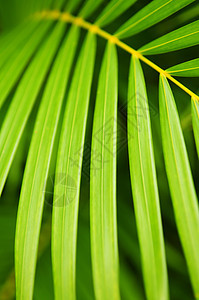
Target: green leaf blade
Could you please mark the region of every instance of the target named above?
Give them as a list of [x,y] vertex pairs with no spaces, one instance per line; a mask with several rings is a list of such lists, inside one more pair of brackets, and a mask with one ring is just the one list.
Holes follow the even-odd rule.
[[65,24],[59,24],[52,33],[39,50],[37,54],[34,59],[29,66],[20,83],[10,106],[7,114],[1,129],[0,136],[0,162],[1,166],[0,173],[0,194],[1,194],[15,153],[21,137],[29,116],[47,72],[49,68],[50,64],[59,44],[65,28]]
[[188,267],[191,281],[196,296],[198,294],[199,286],[199,258],[198,254],[199,244],[199,212],[197,200],[190,167],[188,157],[180,123],[174,98],[170,87],[166,78],[161,75],[160,82],[160,115],[163,149],[167,174],[170,189],[171,193],[175,216],[178,230],[184,252]]
[[[75,299],[75,277],[77,226],[78,217],[79,199],[81,172],[83,151],[89,100],[95,57],[96,43],[95,36],[90,32],[87,36],[78,60],[68,98],[61,132],[56,169],[54,197],[52,227],[52,258],[54,279],[55,299],[60,300],[65,299],[66,295],[70,299]],[[60,182],[59,174],[61,175],[64,181]]]
[[137,227],[141,253],[144,280],[147,299],[168,299],[168,288],[166,262],[165,254],[163,233],[161,219],[155,164],[153,149],[149,109],[144,77],[140,63],[137,58],[132,57],[129,79],[128,108],[127,123],[128,121],[128,138],[129,160],[133,198],[135,209]]
[[25,44],[23,48],[19,47],[18,51],[14,52],[11,56],[9,60],[4,64],[0,71],[0,109],[2,106],[13,86],[16,82],[20,75],[23,71],[31,56],[35,51],[42,39],[44,39],[46,33],[50,26],[52,26],[52,21],[48,21],[45,23],[41,23],[36,29],[31,36],[31,37]]
[[96,25],[103,27],[107,25],[112,22],[112,21],[118,17],[124,12],[132,5],[138,0],[111,0],[104,9],[99,16],[96,21]]
[[199,20],[198,20],[171,32],[155,40],[140,48],[139,50],[142,54],[151,55],[165,53],[174,51],[197,45],[199,44]]
[[197,100],[193,98],[192,99],[192,119],[193,129],[196,145],[197,152],[198,154],[198,158],[199,156],[199,104]]
[[117,68],[117,58],[115,45],[108,43],[104,56],[100,73],[94,116],[91,152],[90,177],[90,212],[91,244],[91,252],[94,286],[96,299],[120,299],[119,286],[118,261],[117,230],[116,205],[116,148],[117,126],[117,99],[118,95]]
[[191,77],[199,77],[199,58],[197,58],[174,66],[166,70],[167,72],[173,76]]
[[123,39],[129,37],[142,31],[148,28],[164,19],[183,8],[184,7],[195,1],[196,0],[186,0],[180,1],[166,0],[155,0],[153,1],[152,1],[137,13],[133,16],[116,31],[115,35],[119,38]]
[[8,61],[6,60],[12,59],[12,54],[16,52],[17,51],[19,47],[23,46],[24,44],[33,33],[36,28],[39,24],[39,22],[37,22],[33,21],[33,22],[26,23],[19,26],[10,32],[7,33],[1,36],[0,43],[0,68]]
[[88,18],[100,5],[104,0],[90,0],[86,1],[79,14],[80,17],[84,18]]
[[56,131],[67,82],[76,47],[79,29],[73,27],[64,42],[59,52],[52,69],[42,100],[39,110],[30,147],[23,180],[18,210],[16,231],[15,250],[16,285],[16,294],[18,299],[25,300],[31,300],[33,294],[34,278],[36,265],[37,251],[45,194],[45,188]]

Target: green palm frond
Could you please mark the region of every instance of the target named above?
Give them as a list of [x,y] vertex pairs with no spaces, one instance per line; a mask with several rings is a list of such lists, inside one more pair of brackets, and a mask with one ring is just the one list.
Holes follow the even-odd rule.
[[[14,13],[10,7],[16,7],[15,1],[11,0],[6,4],[0,0],[0,18],[2,29],[0,37],[0,194],[3,198],[16,160],[25,165],[18,206],[15,240],[15,258],[16,300],[41,299],[37,271],[38,252],[50,252],[49,235],[42,232],[42,218],[45,218],[49,175],[53,175],[49,194],[53,195],[52,212],[52,236],[51,249],[53,278],[47,278],[54,289],[52,299],[62,300],[67,299],[134,299],[165,300],[174,295],[170,277],[170,269],[190,280],[195,298],[199,299],[199,229],[198,184],[198,163],[193,160],[199,153],[199,97],[194,89],[188,87],[190,78],[199,76],[199,58],[181,56],[181,61],[176,60],[176,54],[193,45],[193,54],[198,56],[199,32],[199,21],[194,19],[169,32],[161,31],[161,21],[174,20],[181,9],[185,10],[188,5],[196,5],[193,0],[154,0],[144,6],[140,0],[81,0],[30,1],[20,0]],[[150,80],[143,72],[141,61],[160,75],[159,90],[159,101],[160,119],[153,117],[153,111],[158,116],[156,96],[158,91],[157,80],[151,97]],[[116,172],[122,156],[119,151],[121,141],[128,146],[128,162],[124,159],[123,165],[125,172]],[[167,236],[170,226],[177,229],[183,251],[178,245],[172,246]],[[188,114],[194,133],[183,131],[183,110]],[[7,288],[14,277],[12,272],[0,293],[0,299],[5,299]],[[128,265],[128,261],[135,267],[137,274],[142,273],[145,297],[142,285]],[[6,28],[5,14],[13,17],[14,28]],[[85,160],[88,167],[89,186],[87,195],[84,190],[87,186],[84,171]],[[27,150],[27,160],[18,154],[22,143]],[[119,195],[120,181],[124,189],[131,186],[131,193],[127,189],[126,196]],[[128,90],[128,100],[121,106],[121,92]],[[183,293],[180,288],[176,287],[178,297],[190,298],[190,293]],[[90,207],[85,215],[80,209],[83,201]],[[152,55],[163,66],[162,68],[144,55]],[[133,44],[136,40],[138,51],[122,40],[126,38]],[[147,35],[153,25],[155,33],[150,42]],[[89,134],[89,158],[84,154]],[[29,147],[23,136],[31,132]],[[181,267],[185,258],[189,275]],[[186,110],[181,101],[181,97],[187,97]],[[135,215],[129,203],[132,196]],[[184,77],[184,81],[178,81],[175,76]],[[174,216],[171,207],[165,208],[172,201]],[[129,74],[129,81],[125,80],[125,72]],[[47,226],[49,234],[51,226],[48,220]],[[32,132],[28,129],[32,121]],[[12,291],[9,299],[15,297]],[[125,56],[121,64],[120,59]]]
[[[157,183],[154,158],[151,131],[150,124],[150,120],[145,83],[141,67],[138,59],[133,56],[131,63],[131,67],[129,79],[128,112],[128,133],[129,155],[132,189],[135,208],[136,219],[138,230],[138,234],[142,258],[143,272],[146,289],[146,293],[149,299],[168,299],[168,294],[167,275],[163,236],[161,221]],[[144,109],[144,114],[139,113]]]
[[193,46],[199,44],[199,21],[196,21],[192,23],[182,27],[161,37],[154,41],[153,41],[139,49],[142,54],[144,53],[144,55],[149,54],[157,54],[169,52]]
[[101,13],[98,17],[95,23],[99,26],[102,27],[103,27],[114,20],[116,18],[119,16],[133,4],[137,0],[129,0],[125,1],[121,0],[111,0],[110,2]]
[[[45,78],[45,76],[48,70],[63,34],[64,29],[63,24],[59,24],[54,30],[51,35],[46,41],[32,61],[24,75],[20,83],[14,96],[3,124],[1,131],[0,141],[1,141],[0,159],[1,165],[1,176],[0,195],[4,184],[18,144],[24,128],[37,96],[41,87],[41,85]],[[6,77],[4,82],[8,83]],[[45,55],[48,50],[48,56]]]
[[195,1],[196,0],[186,0],[180,1],[164,0],[160,1],[158,0],[154,0],[152,1],[128,20],[117,30],[116,35],[119,38],[125,38],[131,36],[140,32],[148,28],[164,19],[178,11],[189,4]]
[[199,130],[199,105],[198,101],[194,98],[192,100],[192,114],[193,122],[192,120],[193,124],[193,129],[195,137],[195,139],[198,155],[199,157],[199,138],[198,134]]
[[[77,63],[70,89],[63,121],[61,132],[56,169],[54,194],[52,248],[53,265],[55,286],[55,297],[60,300],[67,294],[70,299],[75,298],[75,272],[76,250],[76,239],[77,233],[78,211],[79,196],[81,173],[81,169],[83,154],[83,148],[85,136],[87,115],[95,56],[95,36],[89,32]],[[64,175],[63,182],[60,182],[60,175]]]
[[[118,256],[117,235],[116,202],[116,152],[117,138],[116,134],[117,130],[117,107],[118,91],[117,68],[117,58],[115,45],[108,43],[105,52],[100,73],[97,94],[93,125],[90,171],[90,205],[91,249],[93,269],[93,273],[94,285],[97,299],[109,299],[114,296],[114,299],[120,299],[119,292]],[[108,138],[113,136],[115,138]]]
[[[64,95],[67,78],[70,70],[70,61],[72,61],[73,56],[73,52],[70,53],[70,58],[65,56],[69,46],[73,45],[74,49],[76,42],[74,37],[76,29],[65,39],[65,43],[60,50],[59,54],[56,59],[47,84],[39,110],[36,121],[25,170],[20,198],[20,202],[18,210],[18,220],[16,228],[16,243],[15,247],[16,259],[16,274],[20,274],[16,278],[17,295],[19,299],[23,299],[30,298],[33,291],[33,281],[36,262],[36,251],[38,243],[40,226],[41,222],[44,199],[45,194],[43,189],[47,178],[52,151],[61,108]],[[58,24],[55,30],[56,36],[58,31],[58,38],[64,29],[63,24]],[[23,280],[26,280],[29,278],[30,285],[23,284]],[[62,64],[63,71],[60,72],[61,65]],[[32,232],[29,236],[28,232]],[[29,239],[32,239],[31,244]]]
[[183,136],[177,111],[171,89],[165,77],[161,76],[160,79],[160,117],[162,134],[163,146],[166,168],[174,209],[178,229],[187,262],[189,269],[192,282],[196,295],[198,293],[199,279],[199,261],[197,253],[198,245],[199,241],[198,237],[199,233],[199,215],[197,199],[190,168]]
[[[28,38],[27,43],[25,38],[22,41],[22,48],[18,43],[14,43],[14,47],[11,43],[12,37],[9,41],[9,45],[8,53],[6,49],[5,55],[2,59],[1,78],[2,78],[1,82],[1,86],[0,107],[1,107],[9,93],[11,89],[23,71],[31,57],[41,41],[45,36],[45,34],[49,28],[51,22],[47,22],[47,24],[42,24],[36,26],[36,30],[32,32],[28,26],[29,30],[26,33],[26,38]],[[37,24],[34,24],[34,28],[35,26]],[[14,49],[14,54],[13,51],[13,47]],[[31,34],[31,39],[30,37]]]
[[177,65],[169,68],[167,71],[169,73],[173,76],[191,77],[198,77],[199,75],[199,59],[197,58]]

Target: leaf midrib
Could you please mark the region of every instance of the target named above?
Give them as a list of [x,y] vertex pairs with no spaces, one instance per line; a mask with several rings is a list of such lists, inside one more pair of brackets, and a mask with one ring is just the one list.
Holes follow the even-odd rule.
[[[49,10],[50,11],[45,11],[45,14],[42,14],[42,12],[40,12],[36,14],[37,18],[42,19],[46,19],[61,20],[59,21],[70,23],[89,31],[113,43],[125,51],[138,58],[155,70],[160,74],[165,76],[176,85],[179,87],[192,97],[196,97],[195,98],[199,103],[199,96],[197,95],[177,80],[164,70],[154,63],[142,55],[139,51],[134,49],[125,43],[120,40],[115,36],[103,30],[99,27],[96,25],[86,21],[82,18],[80,17],[76,17],[72,15],[68,12],[65,12]],[[35,18],[35,15],[33,15],[33,18]]]

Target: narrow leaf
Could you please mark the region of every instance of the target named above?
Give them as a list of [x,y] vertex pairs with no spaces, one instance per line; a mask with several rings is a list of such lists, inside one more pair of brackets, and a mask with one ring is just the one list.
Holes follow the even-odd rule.
[[160,81],[160,115],[163,149],[168,180],[173,204],[177,227],[181,241],[187,263],[190,275],[191,282],[196,296],[199,294],[199,257],[198,253],[199,249],[199,215],[198,202],[194,186],[186,148],[178,114],[174,98],[170,87],[167,80],[164,76],[161,76]]
[[117,31],[115,35],[119,38],[126,38],[133,35],[138,33],[148,28],[166,18],[191,3],[195,1],[195,0],[156,0],[152,1],[123,24]]
[[87,0],[81,10],[79,14],[82,18],[87,18],[99,7],[102,2],[104,2],[104,0]]
[[116,48],[112,43],[108,43],[103,61],[99,79],[97,96],[94,117],[91,154],[90,177],[90,192],[91,246],[93,276],[95,295],[97,300],[120,299],[118,277],[118,257],[117,234],[116,199],[116,159],[117,125],[117,106],[118,90],[117,73],[118,75]]
[[39,26],[36,29],[31,36],[29,40],[25,43],[24,47],[20,48],[15,52],[11,55],[11,59],[8,60],[3,66],[0,71],[0,109],[1,107],[13,86],[16,82],[22,72],[41,41],[44,39],[44,36],[52,23],[52,21],[48,21],[45,23],[43,23]]
[[16,51],[19,51],[18,48],[21,49],[32,35],[37,26],[42,25],[37,22],[33,21],[35,22],[29,22],[27,25],[26,23],[14,30],[8,33],[3,37],[5,38],[0,39],[0,68],[1,68],[3,64],[7,63],[7,61],[12,59],[12,55],[16,53]]
[[138,0],[111,0],[104,9],[99,16],[96,21],[96,25],[103,27],[107,25],[113,21],[118,17],[124,12]]
[[155,40],[140,48],[139,51],[144,54],[157,54],[171,52],[177,50],[183,49],[189,47],[199,44],[199,20],[198,20],[169,33]]
[[196,99],[192,98],[192,117],[193,129],[196,145],[197,150],[198,154],[199,157],[199,103]]
[[[53,66],[38,113],[27,161],[22,186],[18,210],[16,230],[15,253],[16,285],[16,293],[17,299],[24,300],[31,300],[33,293],[34,279],[36,264],[38,243],[43,209],[45,191],[45,187],[56,131],[67,82],[76,47],[79,29],[76,27],[72,27],[70,32],[60,50]],[[57,26],[64,25],[60,23]]]
[[68,97],[61,133],[56,169],[53,208],[52,233],[52,256],[54,280],[55,300],[61,300],[68,299],[75,299],[75,282],[76,260],[76,250],[77,228],[80,184],[82,160],[89,100],[94,64],[96,43],[94,34],[89,33],[83,46],[83,48],[79,56]]
[[[3,188],[12,162],[18,145],[27,121],[40,89],[53,58],[54,55],[60,43],[61,38],[64,32],[65,26],[62,24],[57,27],[45,42],[29,66],[22,79],[20,82],[11,104],[9,108],[0,132],[0,166],[1,164],[0,173],[0,195]],[[10,76],[14,76],[11,73]]]
[[197,58],[174,66],[166,70],[167,72],[173,76],[191,77],[199,77],[199,58]]
[[150,116],[145,83],[143,72],[139,60],[132,56],[129,80],[128,107],[128,135],[129,159],[133,199],[135,208],[136,220],[138,231],[138,235],[140,246],[144,280],[147,299],[155,300],[164,299],[168,299],[168,288],[166,264],[163,233],[161,219],[156,173],[151,131]]

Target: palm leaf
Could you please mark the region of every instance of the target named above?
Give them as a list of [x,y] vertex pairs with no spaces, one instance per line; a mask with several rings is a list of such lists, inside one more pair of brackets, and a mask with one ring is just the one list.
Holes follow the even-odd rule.
[[104,0],[90,0],[86,1],[84,5],[81,10],[80,9],[79,16],[81,16],[83,18],[85,18],[91,15],[92,15],[92,14],[100,5]]
[[[73,78],[64,116],[58,153],[58,157],[56,169],[53,213],[52,242],[52,253],[55,288],[55,299],[65,299],[65,294],[70,299],[75,299],[75,274],[76,252],[77,223],[78,217],[78,208],[82,159],[88,107],[95,54],[95,36],[90,33],[87,37],[78,61]],[[60,183],[60,174],[62,177]]]
[[199,102],[195,99],[193,97],[192,102],[192,117],[193,129],[195,138],[196,146],[198,154],[199,157]]
[[151,132],[150,124],[149,107],[148,107],[146,90],[144,78],[138,58],[133,57],[131,61],[131,66],[129,78],[128,111],[128,132],[129,158],[132,188],[136,217],[142,260],[144,279],[147,299],[168,299],[168,290],[166,264],[162,229],[156,175]]
[[[0,173],[0,194],[1,194],[12,162],[18,145],[29,116],[46,74],[49,68],[50,64],[60,42],[60,40],[63,34],[64,28],[63,24],[58,24],[61,25],[57,27],[49,38],[45,42],[31,63],[20,83],[13,100],[10,106],[2,127],[0,134],[0,162],[1,166]],[[15,77],[10,74],[9,76]],[[48,55],[45,54],[48,52]]]
[[[18,219],[16,229],[15,259],[16,277],[16,294],[19,299],[32,299],[37,252],[38,241],[43,209],[45,184],[47,177],[50,161],[54,140],[58,122],[66,84],[69,73],[76,44],[75,33],[73,29],[62,47],[58,55],[52,70],[42,101],[38,114],[27,160],[20,198],[18,212]],[[64,29],[63,24],[58,24],[57,31],[61,33]],[[63,72],[57,72],[61,69]],[[68,51],[69,55],[65,56]]]
[[[32,23],[24,23],[13,30],[4,36],[1,36],[0,43],[0,68],[9,60],[15,59],[16,55],[16,51],[22,47],[28,40],[38,25],[38,22],[33,21]],[[20,38],[18,35],[19,31],[20,33]],[[13,56],[12,58],[12,54],[14,54]]]
[[132,5],[138,0],[111,0],[98,17],[96,21],[96,24],[99,26],[103,27],[107,25],[119,16]]
[[198,58],[173,66],[166,70],[168,73],[174,76],[191,77],[198,77],[199,75],[199,58]]
[[151,42],[144,46],[139,49],[140,52],[147,55],[164,53],[174,51],[193,46],[199,44],[199,20],[198,20],[169,33]]
[[115,46],[111,43],[108,43],[103,60],[99,79],[97,96],[94,115],[91,155],[90,172],[90,202],[91,252],[93,272],[94,287],[96,299],[120,299],[119,290],[117,237],[116,206],[116,149],[117,127],[117,90],[118,86],[117,79],[117,59]]
[[0,71],[0,88],[1,92],[0,97],[0,109],[4,102],[14,84],[15,84],[20,75],[23,71],[27,63],[43,38],[49,27],[52,23],[52,21],[48,21],[45,25],[45,23],[41,24],[36,29],[31,36],[31,37],[25,44],[23,48],[19,47],[16,52],[14,52],[10,59],[3,65]]
[[[165,71],[142,54],[154,54],[167,53],[199,44],[199,21],[194,21],[194,14],[188,14],[192,23],[168,33],[137,50],[120,40],[138,33],[160,22],[195,1],[193,0],[154,0],[144,7],[140,0],[135,6],[136,11],[141,6],[141,10],[134,14],[134,0],[67,0],[37,0],[28,2],[24,0],[7,2],[2,0],[0,11],[3,16],[2,29],[9,17],[15,23],[22,21],[14,30],[0,34],[0,191],[3,199],[19,188],[20,174],[18,166],[24,164],[23,155],[29,148],[26,138],[31,139],[30,147],[22,183],[17,219],[15,253],[16,298],[25,300],[48,297],[52,292],[52,286],[46,294],[41,289],[40,275],[51,271],[51,266],[43,270],[39,265],[35,290],[34,281],[42,215],[52,209],[46,206],[43,210],[48,180],[55,169],[52,224],[52,269],[54,282],[55,299],[120,299],[120,295],[127,300],[143,298],[141,277],[143,273],[145,294],[148,300],[169,298],[166,262],[164,244],[166,248],[171,287],[171,298],[190,299],[190,291],[181,288],[178,282],[182,283],[190,277],[195,296],[198,297],[199,260],[197,253],[199,246],[199,213],[196,193],[193,180],[197,181],[197,167],[194,161],[196,150],[199,155],[198,124],[198,106],[199,96],[172,76],[198,76],[198,58],[184,63],[184,51],[180,52],[182,63]],[[120,124],[127,126],[130,174],[128,179],[128,157],[117,152],[126,132],[120,132],[118,124],[124,116],[121,107],[117,115],[118,90],[126,91],[125,75],[128,67],[127,55],[122,58],[118,67],[117,47],[131,55],[128,93],[127,114]],[[194,135],[184,127],[193,173],[190,166],[175,101],[167,78],[192,98],[192,110],[187,123],[191,131],[191,115]],[[139,60],[145,63],[160,74],[160,109],[161,133],[159,127],[159,120],[152,118],[151,104],[155,102],[157,89],[153,88],[155,80],[148,81],[152,103],[148,102],[144,76]],[[86,147],[85,139],[86,129],[91,129],[92,117],[89,113],[95,103],[89,102],[90,94],[95,95],[96,86],[97,90],[92,134],[91,151],[90,172],[90,219],[89,214],[89,202],[80,200],[88,199],[89,187],[84,181],[82,168]],[[184,14],[167,20],[154,28],[159,34],[163,25],[173,28],[185,22]],[[172,211],[168,202],[170,190],[177,227],[189,272],[189,277],[186,273],[185,261],[178,245]],[[15,295],[13,269],[0,292],[0,298],[5,296],[6,290],[10,288],[9,295]],[[36,122],[31,138],[29,129],[36,113]],[[163,234],[160,207],[160,199],[165,227],[165,238]],[[117,22],[121,25],[114,35],[101,28],[109,25],[110,32],[116,32]],[[103,55],[103,42],[100,38],[96,45],[96,35],[106,41],[106,49]],[[120,248],[121,273],[119,272],[118,243]],[[196,48],[192,48],[187,53],[194,58]],[[184,101],[179,101],[180,112],[184,109]],[[89,245],[89,221],[91,255],[85,244]],[[117,158],[119,164],[118,181],[116,177]],[[177,56],[173,53],[170,61],[175,63]],[[162,140],[166,172],[161,151]],[[130,202],[132,193],[135,217]],[[144,42],[147,32],[139,36]],[[116,183],[120,192],[116,200]],[[173,284],[174,272],[179,278]],[[151,122],[155,129],[155,135],[151,131]],[[49,245],[49,233],[44,244]],[[77,255],[77,277],[76,272],[76,251]],[[91,260],[93,281],[91,281]],[[137,39],[132,39],[132,43],[137,43]],[[117,236],[117,227],[119,234],[119,244]],[[173,236],[168,232],[171,227]],[[195,81],[186,81],[193,85]],[[80,35],[80,28],[85,31]]]
[[178,11],[184,7],[195,1],[196,0],[183,0],[179,1],[167,0],[153,0],[147,5],[142,9],[139,11],[127,21],[116,31],[116,36],[119,38],[126,38],[133,35],[138,33],[148,28],[164,19]]
[[192,285],[196,295],[198,294],[199,282],[199,259],[198,255],[199,243],[199,210],[190,167],[187,154],[184,140],[176,107],[174,98],[170,87],[165,77],[160,77],[160,116],[162,136],[163,148],[167,174],[171,193],[177,226],[183,248],[190,274]]

